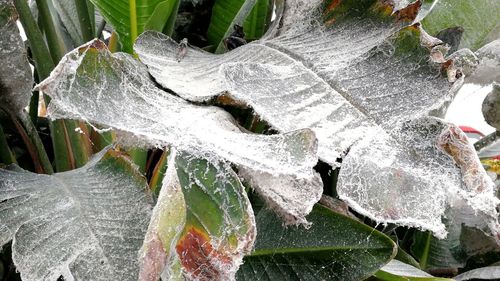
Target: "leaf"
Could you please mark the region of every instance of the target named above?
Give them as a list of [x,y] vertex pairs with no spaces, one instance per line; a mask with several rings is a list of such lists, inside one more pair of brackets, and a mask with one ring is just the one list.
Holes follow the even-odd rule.
[[363,224],[342,215],[333,212],[317,204],[307,218],[313,225],[307,230],[301,227],[282,227],[279,218],[267,210],[262,209],[256,217],[258,233],[254,252],[250,255],[245,257],[244,262],[237,274],[237,280],[362,280],[368,277],[385,264],[395,255],[396,246],[389,238],[377,231]]
[[11,0],[0,0],[0,34],[2,34],[0,38],[0,73],[0,106],[2,109],[17,113],[29,104],[33,82],[30,66],[28,61],[25,47],[16,24],[16,21],[18,16],[15,8]]
[[321,198],[323,190],[323,183],[319,174],[315,173],[313,179],[296,179],[292,176],[278,176],[268,173],[255,171],[241,167],[238,174],[266,201],[268,207],[272,208],[279,216],[283,218],[286,225],[293,224],[297,225],[302,224],[305,226],[310,226],[305,216],[310,213],[314,206]]
[[500,13],[500,3],[496,0],[438,0],[432,10],[422,22],[423,26],[429,33],[434,35],[444,29],[459,26],[465,30],[461,41],[460,48],[469,48],[475,51],[487,43],[497,39],[500,34],[500,22],[497,20]]
[[85,42],[83,38],[82,31],[77,11],[76,1],[58,0],[54,0],[53,5],[56,11],[68,34],[73,42],[74,46],[77,46]]
[[95,40],[67,54],[49,78],[36,87],[53,98],[47,110],[52,118],[74,118],[109,126],[122,132],[122,140],[128,143],[143,146],[164,146],[171,145],[199,157],[226,159],[239,165],[258,171],[308,178],[312,177],[312,167],[317,161],[315,154],[316,140],[313,133],[307,129],[283,134],[268,136],[242,133],[229,114],[216,107],[193,105],[156,87],[149,77],[145,67],[131,56],[123,53],[111,54],[103,42]]
[[488,267],[485,267],[476,269],[463,273],[453,278],[457,281],[476,279],[487,280],[496,280],[500,279],[500,266],[492,266]]
[[487,44],[480,49],[476,53],[477,57],[477,61],[472,64],[474,64],[474,68],[468,76],[467,78],[467,82],[482,85],[489,85],[492,83],[500,83],[500,39],[499,39]]
[[[318,157],[334,167],[339,166],[338,159],[343,157],[337,190],[341,198],[358,212],[378,222],[388,222],[430,230],[442,239],[447,234],[441,219],[447,207],[457,196],[482,214],[495,237],[499,230],[493,184],[484,171],[472,147],[458,128],[439,119],[426,116],[442,116],[449,102],[463,82],[460,71],[454,68],[454,61],[445,60],[446,50],[441,41],[429,36],[418,24],[410,25],[420,15],[421,0],[410,4],[406,1],[298,1],[288,0],[281,22],[263,38],[221,55],[214,55],[189,47],[180,63],[177,57],[179,45],[170,38],[154,32],[146,32],[139,37],[134,48],[140,58],[156,81],[185,99],[196,102],[209,101],[222,94],[250,107],[263,119],[280,132],[287,132],[303,128],[312,128],[318,139]],[[426,13],[430,4],[426,1],[425,10],[421,13]],[[445,73],[448,78],[440,77],[439,72]]]
[[177,14],[177,10],[180,4],[180,0],[168,0],[159,3],[144,26],[144,30],[151,30],[162,31],[171,20],[172,22],[168,28],[170,35],[173,31],[173,21],[175,21],[175,15]]
[[485,121],[490,125],[494,127],[500,132],[500,84],[494,83],[491,91],[486,97],[483,102],[482,106],[482,110]]
[[52,175],[43,175],[30,173],[15,167],[11,170],[0,170],[0,242],[1,246],[13,239],[13,258],[23,280],[55,280],[61,275],[67,280],[79,279],[84,280],[137,280],[138,267],[136,255],[144,236],[150,212],[149,196],[144,193],[146,181],[128,162],[111,149],[98,154],[82,168]]
[[[108,23],[112,25],[119,36],[119,40],[122,45],[122,50],[128,53],[132,53],[132,46],[137,36],[144,31],[147,27],[154,28],[159,31],[156,27],[163,26],[167,21],[171,12],[174,10],[172,5],[179,0],[122,0],[111,2],[104,0],[90,0],[99,10]],[[156,8],[165,10],[158,10]]]
[[[189,280],[233,280],[236,272],[243,259],[243,255],[250,252],[255,239],[255,221],[252,209],[243,187],[237,176],[228,165],[221,162],[215,163],[183,153],[175,154],[169,160],[170,163],[158,203],[152,218],[143,250],[141,280],[157,280],[165,265],[169,265],[166,270],[169,277],[176,276],[174,265],[178,262],[182,267],[183,275]],[[156,266],[151,269],[151,264]]]
[[207,36],[209,43],[215,46],[217,53],[221,53],[224,49],[223,40],[229,36],[233,31],[233,26],[236,24],[242,26],[245,33],[245,38],[250,40],[260,38],[264,33],[268,18],[269,10],[269,0],[216,0],[212,9],[212,14],[210,20],[210,24],[207,31]]
[[453,279],[435,277],[417,268],[399,261],[397,260],[391,260],[388,264],[381,268],[374,276],[382,280],[389,281],[453,281]]

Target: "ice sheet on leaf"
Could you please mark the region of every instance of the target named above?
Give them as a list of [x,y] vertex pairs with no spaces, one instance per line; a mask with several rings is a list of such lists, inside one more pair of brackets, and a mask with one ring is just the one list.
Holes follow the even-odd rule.
[[354,146],[344,160],[337,187],[340,198],[346,201],[357,211],[379,222],[389,222],[431,230],[439,238],[445,237],[447,232],[441,219],[447,208],[464,208],[457,205],[457,201],[471,208],[480,224],[487,225],[491,234],[498,239],[500,229],[496,207],[500,203],[496,197],[493,184],[482,167],[473,147],[459,128],[436,118],[426,117],[405,122],[393,130],[390,135],[382,133],[362,140]]
[[494,82],[500,83],[500,38],[479,49],[476,53],[479,59],[479,64],[473,74],[468,78],[467,82],[483,85],[488,85]]
[[31,90],[33,83],[33,79],[24,44],[17,27],[16,22],[18,16],[13,3],[11,0],[0,0],[0,68],[0,107],[7,110],[17,113],[29,104],[29,100],[31,95]]
[[111,54],[102,41],[95,40],[68,53],[47,79],[36,87],[53,98],[47,110],[52,118],[74,118],[96,123],[128,133],[135,140],[140,140],[139,145],[170,145],[198,156],[212,158],[222,158],[246,167],[275,174],[285,174],[303,178],[312,178],[312,168],[317,162],[316,150],[318,146],[313,132],[307,129],[270,136],[242,133],[231,116],[226,112],[216,107],[194,105],[160,89],[151,81],[145,67],[131,56],[123,53]]
[[205,159],[197,158],[182,152],[178,153],[173,152],[169,160],[169,165],[163,187],[151,221],[141,257],[142,263],[140,280],[147,280],[156,281],[164,269],[167,280],[171,280],[180,273],[188,280],[234,280],[234,276],[242,261],[244,255],[250,253],[255,239],[256,232],[254,215],[245,191],[236,174],[227,163],[217,162],[211,162]]
[[310,213],[314,206],[321,198],[323,190],[323,184],[320,176],[316,172],[312,179],[302,179],[298,180],[292,177],[282,176],[275,176],[271,174],[252,171],[243,167],[239,169],[239,174],[265,201],[270,208],[283,218],[286,225],[293,224],[297,225],[301,224],[307,227],[311,224],[307,221],[306,216]]
[[440,109],[452,98],[451,84],[439,75],[445,52],[440,41],[429,37],[422,30],[415,26],[399,29],[410,24],[418,13],[418,5],[414,4],[395,12],[388,1],[344,1],[337,7],[334,0],[325,11],[323,1],[291,1],[287,1],[281,29],[270,31],[278,36],[269,36],[221,55],[214,55],[191,47],[179,63],[177,54],[181,48],[176,42],[162,34],[151,32],[143,33],[136,42],[135,50],[157,82],[186,99],[194,101],[205,101],[228,91],[233,98],[250,106],[265,120],[278,130],[284,132],[307,127],[312,129],[317,135],[319,143],[319,158],[333,165],[355,141],[370,133],[390,128],[402,118],[421,116]]
[[23,280],[57,280],[61,274],[67,280],[137,280],[138,272],[137,253],[145,235],[151,207],[150,198],[145,192],[147,185],[143,177],[131,165],[129,161],[112,151],[103,151],[82,168],[49,176],[31,173],[18,168],[14,170],[0,170],[0,246],[13,239],[12,250],[13,260]]

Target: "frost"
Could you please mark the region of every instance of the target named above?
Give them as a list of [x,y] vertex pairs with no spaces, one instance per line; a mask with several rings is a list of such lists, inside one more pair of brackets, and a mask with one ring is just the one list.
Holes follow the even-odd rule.
[[0,170],[0,246],[12,240],[13,260],[23,280],[57,280],[61,274],[67,280],[137,280],[138,267],[137,260],[137,252],[143,240],[150,214],[150,200],[143,190],[147,186],[140,174],[131,168],[129,162],[112,151],[103,151],[81,168],[75,170],[49,175],[34,174],[17,168],[13,170]]
[[249,254],[254,243],[256,234],[254,214],[243,187],[235,172],[225,163],[212,163],[204,159],[196,158],[185,153],[178,153],[174,150],[171,154],[168,161],[168,167],[158,201],[153,214],[143,248],[140,255],[141,267],[140,281],[157,280],[163,270],[166,280],[177,280],[178,276],[182,275],[188,280],[234,280],[234,276],[245,254]]
[[[368,2],[334,1],[327,5],[319,0],[310,1],[288,0],[285,4],[281,25],[276,25],[264,38],[221,55],[214,55],[189,46],[183,61],[177,62],[176,55],[179,45],[167,36],[152,32],[143,33],[136,42],[135,50],[157,82],[185,99],[198,102],[211,100],[218,95],[225,95],[254,109],[257,114],[282,133],[303,128],[312,128],[318,139],[318,157],[333,166],[339,166],[338,158],[344,157],[340,171],[338,188],[340,196],[359,212],[381,222],[391,222],[431,230],[440,238],[447,234],[441,219],[456,197],[477,212],[478,219],[484,219],[495,237],[498,233],[496,204],[491,182],[482,168],[472,148],[463,137],[460,130],[442,121],[424,116],[443,116],[447,106],[464,81],[463,72],[457,66],[468,66],[467,74],[474,68],[475,58],[470,51],[462,51],[447,58],[448,47],[441,41],[428,35],[414,20],[421,19],[431,6],[427,2],[421,10],[421,1],[382,1]],[[251,176],[254,185],[259,186],[258,176]],[[273,195],[276,202],[284,193]],[[268,187],[259,189],[268,191]]]
[[315,135],[309,130],[299,130],[289,133],[270,136],[242,133],[231,116],[227,112],[215,107],[193,105],[156,87],[149,78],[146,68],[131,56],[123,53],[111,54],[101,41],[95,40],[67,54],[48,78],[36,87],[53,98],[47,111],[52,118],[76,118],[111,127],[120,131],[120,135],[128,136],[128,141],[139,145],[160,146],[172,145],[179,149],[200,156],[221,158],[255,170],[308,178],[312,177],[312,167],[317,161]]
[[313,179],[302,179],[298,180],[288,176],[275,176],[271,174],[257,172],[243,168],[239,168],[239,173],[260,196],[266,201],[267,205],[285,220],[285,224],[301,224],[308,226],[309,224],[306,218],[313,208],[314,204],[320,200],[323,190],[323,184],[319,174],[315,173]]
[[483,85],[488,85],[494,82],[500,83],[500,39],[498,39],[484,46],[476,52],[479,59],[479,64],[477,68],[473,74],[468,78],[467,82]]
[[17,16],[14,6],[11,0],[0,0],[0,67],[0,107],[15,113],[20,111],[29,104],[29,99],[31,95],[31,88],[33,84],[33,80],[30,67],[28,61],[25,47],[16,24]]

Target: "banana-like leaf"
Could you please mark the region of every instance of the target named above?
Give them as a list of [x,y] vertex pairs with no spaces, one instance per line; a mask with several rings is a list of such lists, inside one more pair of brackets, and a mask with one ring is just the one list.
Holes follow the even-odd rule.
[[396,254],[396,245],[388,237],[373,229],[361,223],[342,215],[333,212],[317,204],[307,218],[313,225],[307,230],[301,227],[285,227],[281,225],[280,219],[268,210],[263,209],[256,215],[258,234],[254,252],[246,257],[237,274],[237,280],[337,280],[341,281],[362,280],[368,277],[389,261]]
[[496,280],[500,279],[500,266],[490,266],[488,267],[478,268],[461,274],[453,278],[457,281],[461,281],[474,279],[489,280]]
[[[459,46],[462,48],[469,48],[475,51],[487,43],[497,39],[500,35],[500,23],[499,19],[500,9],[500,2],[496,0],[438,0],[430,13],[423,19],[422,23],[424,27],[430,34],[435,35],[442,30],[459,26],[463,31],[463,35]],[[453,37],[453,30],[449,30],[447,38]],[[445,36],[443,39],[447,41]]]
[[11,112],[16,113],[20,111],[29,104],[29,100],[31,95],[31,90],[33,83],[33,79],[27,56],[25,47],[16,24],[17,16],[16,10],[11,0],[0,0],[0,68],[0,107]]
[[23,280],[56,280],[61,275],[67,280],[137,280],[138,272],[137,253],[144,238],[151,209],[150,198],[145,192],[146,184],[145,180],[131,164],[128,160],[111,150],[104,150],[83,167],[75,170],[49,175],[34,174],[17,168],[10,170],[0,170],[0,246],[12,240],[13,260]]
[[307,178],[313,177],[312,167],[317,163],[316,151],[316,140],[312,131],[306,129],[288,133],[269,136],[243,133],[234,123],[233,117],[217,107],[193,105],[156,87],[149,77],[145,66],[129,55],[123,53],[111,54],[103,42],[95,40],[67,54],[48,78],[36,87],[53,98],[47,111],[52,118],[75,118],[112,127],[129,136],[126,141],[130,144],[160,146],[171,145],[196,156],[211,158],[218,157],[257,171]]
[[[128,53],[132,53],[132,46],[137,36],[145,30],[145,26],[149,23],[150,27],[157,27],[162,25],[157,21],[163,21],[165,25],[175,5],[170,5],[163,2],[175,2],[181,0],[121,0],[117,1],[97,0],[90,0],[99,10],[108,23],[112,25],[119,36],[119,40],[122,45],[122,50]],[[156,11],[157,7],[165,8],[165,11]],[[154,24],[150,22],[153,15],[155,15]]]
[[165,270],[167,279],[171,280],[181,272],[189,280],[232,280],[245,254],[249,253],[252,248],[256,234],[254,217],[251,206],[244,189],[235,172],[225,163],[212,163],[204,159],[196,158],[184,153],[175,155],[175,151],[169,159],[169,166],[161,193],[151,221],[141,257],[142,263],[140,280],[157,280],[161,272]]
[[270,0],[216,0],[212,9],[212,14],[207,32],[207,37],[209,42],[217,48],[216,52],[221,53],[224,48],[223,41],[226,38],[233,32],[233,26],[236,24],[242,26],[245,34],[245,39],[252,40],[258,39],[264,34],[266,25],[267,24],[270,7]]
[[404,263],[397,260],[393,260],[379,270],[374,276],[381,280],[388,281],[453,281],[453,279],[435,277],[421,270],[410,265]]
[[492,83],[500,83],[500,39],[497,40],[485,45],[476,52],[478,59],[478,64],[472,73],[470,77],[468,77],[467,82],[483,85],[488,85]]
[[[180,61],[176,55],[181,47],[171,39],[154,32],[146,32],[136,41],[135,50],[157,82],[184,98],[193,101],[207,101],[223,93],[251,107],[278,131],[287,132],[302,128],[311,128],[318,136],[318,152],[320,159],[334,166],[338,165],[337,159],[349,152],[342,162],[337,189],[341,198],[345,200],[357,211],[377,221],[396,223],[431,230],[441,239],[447,234],[441,219],[448,205],[458,197],[482,215],[495,237],[499,230],[493,184],[481,166],[473,149],[459,129],[436,118],[424,117],[428,115],[441,115],[463,81],[463,75],[454,66],[454,61],[445,59],[446,50],[441,41],[430,36],[417,25],[410,25],[415,18],[422,17],[428,10],[429,1],[424,2],[426,9],[420,10],[422,2],[365,0],[361,1],[308,1],[288,0],[281,22],[262,39],[243,46],[223,55],[214,55],[192,48],[182,51],[186,54]],[[439,76],[443,71],[448,79]]]

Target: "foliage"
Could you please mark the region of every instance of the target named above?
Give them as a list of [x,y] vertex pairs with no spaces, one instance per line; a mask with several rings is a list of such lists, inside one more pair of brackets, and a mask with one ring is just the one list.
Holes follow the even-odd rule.
[[[0,278],[31,280],[138,280],[351,280],[440,280],[482,278],[499,279],[497,262],[500,251],[497,187],[490,177],[496,160],[480,158],[460,128],[441,119],[463,82],[487,84],[498,82],[498,2],[489,0],[465,1],[339,0],[155,0],[80,1],[39,0],[30,8],[25,0],[0,0],[0,208]],[[482,107],[487,121],[498,128],[498,83]],[[243,26],[245,44],[229,52],[224,47],[237,25]],[[476,144],[480,155],[498,141],[498,132]],[[29,40],[21,39],[15,22],[19,19]],[[180,35],[187,36],[202,45],[194,46]]]

